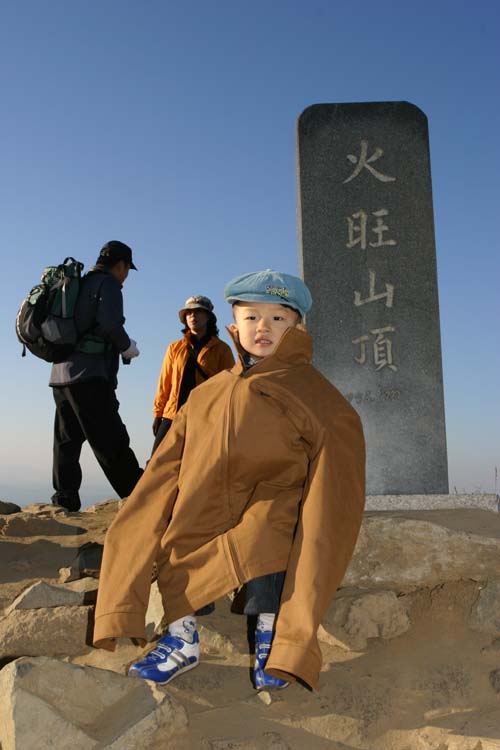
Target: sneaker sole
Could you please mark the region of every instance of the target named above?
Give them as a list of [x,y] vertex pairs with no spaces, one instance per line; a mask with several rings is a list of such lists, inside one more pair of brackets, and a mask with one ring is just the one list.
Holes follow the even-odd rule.
[[197,661],[178,669],[175,673],[165,680],[162,681],[143,676],[140,671],[135,671],[127,673],[129,677],[138,678],[148,681],[152,682],[157,685],[165,685],[169,683],[177,677],[191,670],[199,665],[199,661]]
[[287,682],[286,684],[281,686],[271,685],[254,686],[257,691],[265,690],[268,691],[283,690],[290,686],[291,683]]

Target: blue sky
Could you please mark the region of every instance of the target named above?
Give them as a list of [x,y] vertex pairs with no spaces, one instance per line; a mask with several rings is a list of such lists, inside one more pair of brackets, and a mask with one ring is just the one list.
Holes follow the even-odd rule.
[[[494,490],[494,467],[500,465],[498,191],[500,112],[498,84],[500,6],[494,1],[377,2],[244,2],[77,1],[3,2],[0,11],[0,182],[3,291],[0,297],[1,384],[0,498],[26,503],[50,497],[53,406],[48,382],[49,366],[31,356],[21,359],[13,323],[20,302],[45,267],[71,254],[91,266],[106,239],[121,239],[132,246],[139,273],[131,274],[124,287],[126,327],[141,349],[141,357],[121,371],[118,395],[134,449],[143,463],[151,448],[151,407],[165,346],[180,333],[176,312],[190,293],[207,293],[215,302],[220,324],[229,323],[230,311],[221,298],[224,282],[237,274],[269,266],[297,274],[295,120],[305,107],[318,102],[411,101],[426,112],[429,122],[441,318],[450,484],[460,491]],[[82,498],[86,504],[114,495],[89,451],[84,449]]]

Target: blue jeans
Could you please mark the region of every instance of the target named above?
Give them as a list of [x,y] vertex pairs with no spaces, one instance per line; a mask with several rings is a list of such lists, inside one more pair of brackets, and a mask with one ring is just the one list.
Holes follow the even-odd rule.
[[[285,576],[285,572],[283,571],[258,577],[247,582],[238,593],[231,609],[236,612],[247,615],[257,615],[261,613],[277,613],[279,609],[282,590]],[[201,608],[194,613],[199,616],[207,615],[214,611],[215,605],[212,603]]]

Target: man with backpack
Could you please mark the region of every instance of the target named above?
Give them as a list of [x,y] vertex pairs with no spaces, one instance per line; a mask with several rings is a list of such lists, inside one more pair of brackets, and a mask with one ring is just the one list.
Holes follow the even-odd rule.
[[83,442],[87,440],[112,487],[122,499],[131,493],[143,471],[130,447],[127,430],[119,415],[119,404],[115,393],[120,354],[124,365],[139,354],[136,342],[129,337],[124,328],[122,288],[130,269],[137,270],[132,260],[132,250],[124,243],[114,240],[104,244],[94,267],[82,278],[74,315],[77,329],[82,335],[75,348],[63,360],[53,364],[49,384],[52,388],[56,407],[54,430],[53,463],[53,487],[52,502],[75,512],[81,508],[79,492],[82,476],[79,459]]

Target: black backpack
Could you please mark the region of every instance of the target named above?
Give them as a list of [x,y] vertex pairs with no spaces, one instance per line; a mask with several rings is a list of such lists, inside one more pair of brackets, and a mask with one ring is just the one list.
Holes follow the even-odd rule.
[[75,309],[80,287],[84,264],[68,256],[61,265],[46,267],[42,274],[41,283],[33,287],[21,305],[16,318],[16,334],[23,347],[22,357],[26,355],[26,348],[34,355],[48,362],[62,362],[75,348],[79,339],[79,335],[74,318]]

